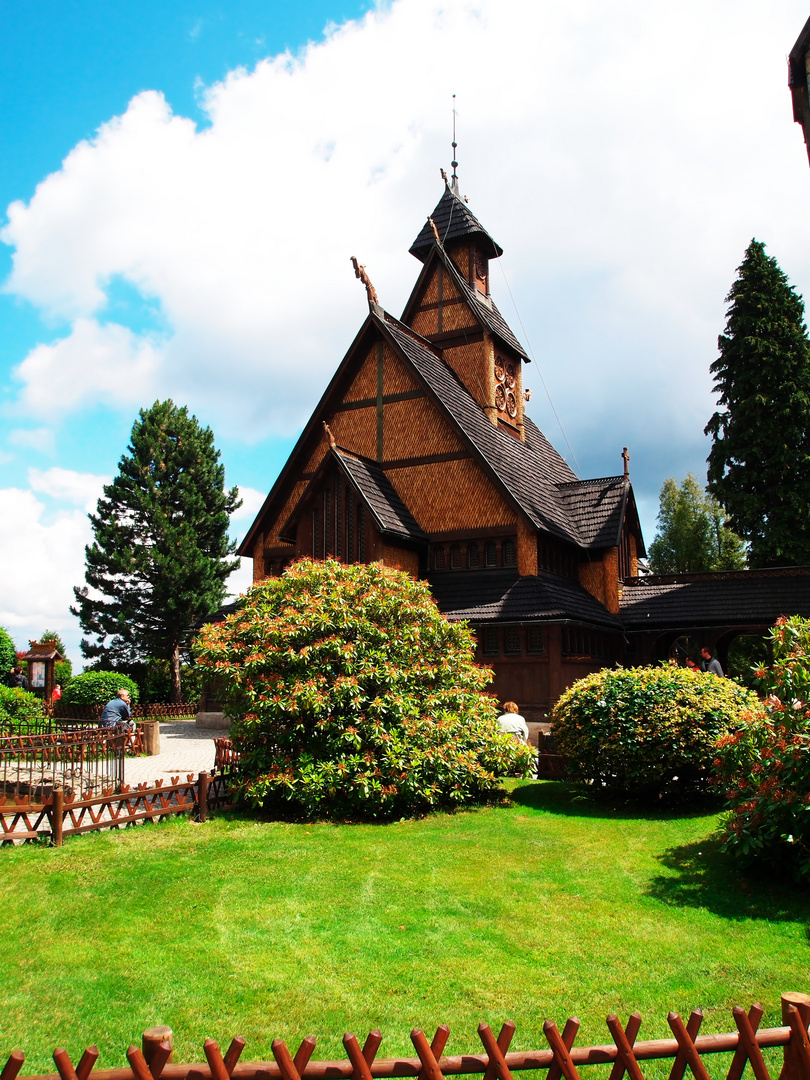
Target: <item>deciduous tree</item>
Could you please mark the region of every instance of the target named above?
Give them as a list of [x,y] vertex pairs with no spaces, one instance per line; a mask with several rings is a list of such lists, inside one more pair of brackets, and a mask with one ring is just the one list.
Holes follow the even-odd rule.
[[240,505],[237,489],[224,490],[224,472],[210,429],[201,427],[195,417],[168,400],[141,411],[133,427],[130,444],[119,465],[119,472],[90,516],[96,540],[86,550],[86,586],[74,590],[78,606],[71,609],[80,619],[83,631],[96,640],[82,639],[82,654],[125,664],[150,656],[169,660],[172,670],[171,700],[180,701],[180,659],[195,626],[224,601],[226,579],[240,562],[226,558],[235,550],[227,535],[230,514]]
[[752,239],[727,299],[729,303],[725,333],[718,338],[720,357],[711,365],[720,406],[704,429],[713,439],[708,468],[709,491],[727,508],[732,528],[749,543],[749,561],[753,567],[810,563],[810,350],[804,318],[804,305],[773,257],[766,255],[764,244]]
[[649,563],[652,571],[659,574],[697,572],[740,569],[746,566],[745,548],[742,539],[728,527],[726,512],[715,499],[704,492],[696,478],[690,472],[679,487],[674,478],[667,479],[661,489],[656,535],[649,548]]

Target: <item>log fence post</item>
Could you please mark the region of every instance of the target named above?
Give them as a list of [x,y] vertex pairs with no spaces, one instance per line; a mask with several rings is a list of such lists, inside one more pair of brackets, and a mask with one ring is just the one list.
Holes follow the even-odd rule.
[[57,778],[54,782],[51,805],[49,811],[49,815],[51,824],[52,844],[58,847],[63,846],[64,791],[61,779]]
[[[783,1057],[783,1064],[779,1080],[810,1080],[810,1051],[807,1032],[810,1025],[810,995],[797,992],[787,992],[782,995],[781,999],[783,1024],[792,1028],[790,1041],[784,1046]],[[794,1008],[800,1022],[797,1026],[795,1019],[791,1024],[791,1014]]]
[[145,1060],[149,1066],[162,1043],[167,1043],[172,1050],[166,1062],[171,1062],[173,1058],[173,1028],[166,1026],[154,1026],[144,1031],[142,1035],[142,1052]]
[[198,781],[198,818],[201,823],[206,822],[207,818],[208,788],[209,779],[207,771],[204,771],[199,774]]

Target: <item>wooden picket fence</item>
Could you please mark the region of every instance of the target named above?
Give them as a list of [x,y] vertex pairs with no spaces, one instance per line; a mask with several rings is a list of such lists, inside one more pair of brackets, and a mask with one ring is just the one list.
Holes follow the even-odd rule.
[[[206,1039],[203,1049],[206,1062],[174,1064],[170,1028],[153,1028],[143,1034],[141,1049],[133,1044],[127,1051],[128,1067],[93,1070],[100,1054],[95,1046],[87,1047],[75,1068],[65,1048],[57,1048],[52,1055],[58,1071],[35,1080],[91,1080],[127,1080],[313,1080],[375,1080],[384,1078],[417,1077],[421,1080],[443,1080],[451,1076],[483,1074],[485,1080],[511,1080],[517,1071],[546,1070],[546,1080],[580,1080],[579,1069],[594,1065],[611,1066],[608,1080],[644,1080],[640,1062],[672,1060],[668,1080],[682,1080],[688,1068],[696,1080],[711,1080],[704,1058],[714,1054],[731,1054],[731,1062],[721,1070],[726,1080],[741,1080],[748,1064],[756,1080],[774,1080],[762,1054],[764,1048],[782,1047],[780,1080],[810,1080],[810,994],[788,993],[781,995],[783,1027],[759,1029],[763,1008],[756,1003],[747,1012],[737,1005],[732,1011],[736,1031],[713,1035],[698,1035],[704,1014],[693,1010],[686,1025],[678,1014],[670,1011],[667,1019],[673,1038],[636,1042],[642,1017],[634,1012],[624,1028],[616,1015],[609,1015],[606,1022],[613,1042],[605,1045],[574,1047],[581,1021],[571,1017],[560,1032],[554,1022],[547,1019],[542,1027],[548,1046],[534,1051],[509,1052],[516,1025],[505,1022],[497,1038],[485,1022],[477,1028],[484,1053],[443,1056],[449,1037],[449,1026],[440,1025],[430,1043],[423,1032],[415,1028],[410,1035],[417,1057],[381,1060],[376,1057],[383,1038],[379,1030],[371,1031],[361,1048],[354,1034],[343,1035],[346,1060],[312,1061],[316,1043],[312,1036],[304,1039],[293,1057],[282,1039],[272,1041],[273,1061],[243,1063],[239,1060],[246,1044],[242,1037],[234,1038],[224,1056],[215,1040]],[[17,1080],[26,1059],[21,1051],[13,1052],[0,1073],[0,1080]]]
[[[56,786],[46,797],[36,800],[28,796],[0,797],[0,845],[14,845],[38,840],[61,846],[65,837],[111,828],[119,828],[178,814],[193,815],[198,821],[206,821],[209,811],[232,805],[228,773],[216,772],[202,772],[196,777],[190,772],[182,782],[179,776],[171,777],[169,783],[159,779],[152,785],[145,783],[132,787],[122,784],[119,790],[106,789],[100,795],[67,796],[63,788]],[[0,1080],[8,1080],[1,1072]]]

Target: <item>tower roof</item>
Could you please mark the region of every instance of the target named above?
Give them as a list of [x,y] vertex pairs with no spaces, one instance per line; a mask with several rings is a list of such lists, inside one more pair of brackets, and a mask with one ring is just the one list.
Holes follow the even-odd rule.
[[[483,228],[467,205],[450,187],[446,186],[444,193],[431,216],[443,245],[451,241],[468,236],[477,236],[482,244],[489,258],[497,258],[503,253],[502,249]],[[436,241],[433,230],[428,220],[423,227],[409,251],[423,263]]]

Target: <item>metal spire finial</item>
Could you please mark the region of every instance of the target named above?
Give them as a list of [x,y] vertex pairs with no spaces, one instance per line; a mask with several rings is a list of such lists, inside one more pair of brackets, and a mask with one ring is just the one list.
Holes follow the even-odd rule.
[[457,95],[453,94],[453,108],[452,112],[453,116],[453,139],[452,144],[453,158],[451,165],[453,170],[451,178],[451,189],[458,197],[459,193],[459,188],[457,172],[458,162],[456,158],[457,143],[456,138],[456,121],[457,111],[455,106],[456,96]]

